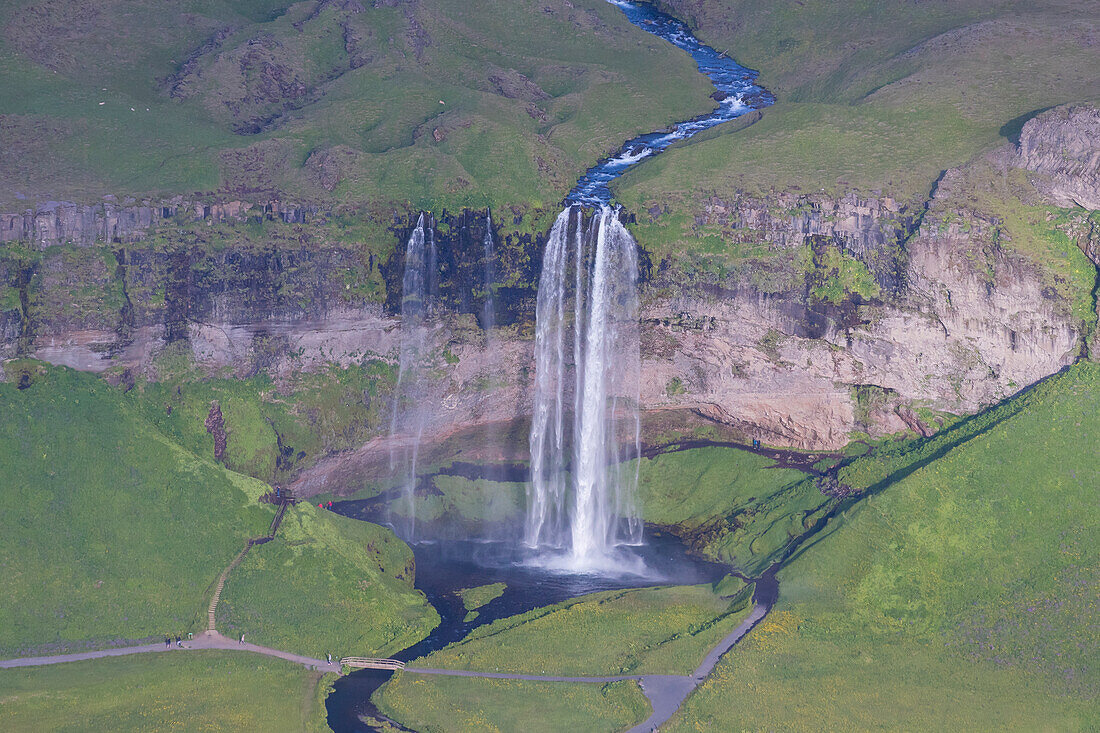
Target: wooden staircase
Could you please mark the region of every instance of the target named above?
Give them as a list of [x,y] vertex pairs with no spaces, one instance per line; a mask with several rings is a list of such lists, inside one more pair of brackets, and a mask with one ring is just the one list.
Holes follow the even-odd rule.
[[283,492],[273,503],[278,503],[279,507],[266,536],[248,539],[244,547],[223,571],[219,577],[208,607],[208,622],[207,631],[216,632],[216,609],[228,577],[231,571],[239,566],[252,546],[267,543],[273,539],[285,515],[288,506],[296,503],[296,498],[290,492]]
[[254,541],[250,539],[229,565],[223,571],[219,577],[215,590],[208,607],[208,623],[207,630],[211,632],[216,631],[216,624],[215,617],[216,609],[229,574],[234,569],[241,563]]

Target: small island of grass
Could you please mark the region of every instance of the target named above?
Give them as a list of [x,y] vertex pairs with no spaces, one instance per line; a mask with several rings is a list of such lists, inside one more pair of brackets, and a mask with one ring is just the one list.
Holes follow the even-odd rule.
[[464,607],[468,612],[465,618],[467,622],[473,620],[478,614],[477,610],[499,597],[505,592],[507,586],[503,581],[485,585],[461,589],[454,592],[463,602]]

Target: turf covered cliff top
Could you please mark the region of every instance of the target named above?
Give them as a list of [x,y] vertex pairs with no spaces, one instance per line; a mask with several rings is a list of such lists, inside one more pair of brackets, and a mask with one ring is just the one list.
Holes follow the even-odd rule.
[[742,188],[754,192],[798,187],[805,192],[879,191],[899,199],[924,198],[943,170],[963,164],[976,154],[1016,137],[1027,118],[1056,105],[1100,100],[1100,4],[1093,2],[986,0],[911,2],[900,0],[837,3],[821,0],[760,3],[747,0],[660,0],[657,5],[688,22],[703,42],[731,52],[740,62],[761,71],[760,82],[780,100],[755,125],[734,135],[716,135],[650,161],[622,180],[615,192],[630,206],[672,195],[692,196],[713,189]]

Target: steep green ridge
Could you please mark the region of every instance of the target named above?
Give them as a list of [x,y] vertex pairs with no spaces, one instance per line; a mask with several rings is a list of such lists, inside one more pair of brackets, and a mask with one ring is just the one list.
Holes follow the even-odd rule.
[[211,582],[250,537],[264,534],[274,512],[254,502],[264,489],[259,482],[229,472],[178,447],[127,408],[114,390],[94,377],[59,368],[43,368],[25,390],[11,383],[0,384],[0,463],[4,464],[0,541],[4,603],[0,628],[0,647],[6,656],[49,645],[68,646],[86,641],[100,643],[195,629]]
[[[0,655],[15,656],[37,651],[111,645],[123,641],[206,629],[206,603],[219,574],[250,538],[265,535],[274,514],[274,507],[256,502],[268,486],[212,463],[206,448],[199,455],[178,444],[145,417],[150,410],[134,389],[127,395],[94,376],[33,362],[11,362],[6,366],[14,381],[0,384],[0,462],[3,466],[0,521],[0,590],[8,600],[0,611]],[[231,613],[229,620],[265,638],[319,654],[332,647],[366,653],[390,649],[399,636],[407,645],[437,622],[434,612],[412,586],[411,553],[388,530],[331,516],[306,504],[289,512],[278,541],[253,548],[241,569],[239,620]],[[342,619],[356,622],[339,628],[302,622],[335,605],[344,609]],[[222,600],[236,602],[238,585],[232,576]]]
[[203,651],[109,658],[34,668],[0,670],[0,728],[11,732],[112,730],[117,732],[167,730],[311,732],[328,731],[322,694],[329,688],[319,675],[290,662],[234,652]]
[[612,733],[623,730],[644,720],[651,712],[648,703],[636,682],[628,681],[606,684],[541,682],[414,675],[410,673],[399,673],[375,696],[375,702],[386,715],[412,729],[429,733],[443,733],[449,731],[527,731],[531,733],[555,733],[565,730],[581,730],[593,733]]
[[1025,394],[1027,409],[1011,414],[967,442],[924,465],[848,511],[780,573],[781,600],[768,619],[721,663],[715,674],[689,700],[669,730],[782,728],[803,731],[855,726],[1085,730],[1098,725],[1096,699],[1100,691],[1100,631],[1095,622],[1100,589],[1100,557],[1094,540],[1100,527],[1095,488],[1100,478],[1100,402],[1100,366],[1083,362]]
[[977,0],[912,3],[903,1],[836,3],[820,0],[760,4],[744,0],[660,0],[657,5],[687,20],[703,41],[729,52],[742,63],[761,71],[760,82],[780,98],[757,123],[735,135],[717,135],[648,161],[616,184],[616,195],[635,210],[671,195],[688,201],[709,191],[795,189],[804,192],[880,191],[901,200],[925,196],[942,170],[959,165],[1016,133],[1028,115],[1057,104],[1100,99],[1100,80],[1093,71],[1100,63],[1100,51],[1086,40],[1100,17],[1100,5],[1096,2]]
[[22,200],[96,200],[105,194],[162,195],[217,191],[221,196],[260,197],[282,194],[314,200],[371,201],[429,207],[558,202],[581,171],[629,137],[710,108],[709,86],[685,55],[630,25],[616,8],[600,0],[466,3],[459,0],[418,0],[414,2],[232,2],[189,0],[166,9],[152,2],[20,0],[0,11],[0,204],[22,206]]

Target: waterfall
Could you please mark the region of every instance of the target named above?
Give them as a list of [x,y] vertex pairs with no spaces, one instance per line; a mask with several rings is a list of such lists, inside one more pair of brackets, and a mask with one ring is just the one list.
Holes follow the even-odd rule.
[[492,288],[495,277],[495,251],[492,230],[491,212],[486,210],[486,227],[483,239],[483,274],[484,298],[482,314],[482,326],[486,334],[486,346],[488,351],[491,345],[492,331],[495,325],[495,306]]
[[399,366],[392,413],[390,461],[391,470],[401,489],[401,514],[407,522],[407,538],[413,538],[415,526],[415,494],[420,443],[428,415],[428,384],[423,363],[430,355],[427,350],[429,330],[427,322],[438,296],[438,262],[433,227],[422,212],[407,242],[402,287]]
[[[621,460],[639,455],[640,425],[638,413],[640,364],[637,284],[638,262],[635,241],[618,220],[617,212],[604,206],[586,227],[581,207],[569,207],[556,218],[546,246],[536,305],[535,386],[530,442],[531,474],[524,542],[530,547],[567,549],[570,565],[576,568],[606,567],[617,545],[640,543],[642,526],[635,507],[636,471],[622,472]],[[571,396],[572,421],[567,435],[567,404]]]

